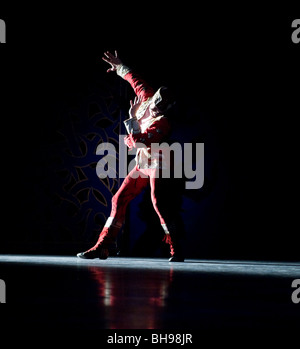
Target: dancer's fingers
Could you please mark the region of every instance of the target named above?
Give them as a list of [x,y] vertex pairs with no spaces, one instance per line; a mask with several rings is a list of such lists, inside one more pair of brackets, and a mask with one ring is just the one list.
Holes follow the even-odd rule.
[[101,58],[106,62],[109,63],[111,62],[104,57]]
[[111,58],[115,58],[113,54],[112,54],[108,51],[106,52],[108,57]]

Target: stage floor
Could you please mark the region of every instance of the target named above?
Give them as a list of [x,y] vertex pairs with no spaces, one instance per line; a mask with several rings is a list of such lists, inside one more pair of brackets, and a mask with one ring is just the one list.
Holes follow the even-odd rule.
[[98,260],[83,260],[70,256],[0,255],[0,279],[4,280],[6,285],[6,326],[14,326],[16,321],[29,328],[82,329],[202,329],[270,329],[297,328],[300,320],[300,303],[296,304],[292,302],[292,294],[295,289],[291,286],[293,279],[300,279],[300,263],[266,262],[260,261],[188,260],[184,263],[170,263],[165,259],[131,258],[112,257],[104,261]]

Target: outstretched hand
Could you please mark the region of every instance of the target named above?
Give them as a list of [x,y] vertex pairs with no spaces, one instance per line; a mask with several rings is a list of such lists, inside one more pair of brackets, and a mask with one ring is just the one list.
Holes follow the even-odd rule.
[[134,101],[131,100],[130,102],[130,106],[129,113],[130,118],[134,118],[136,115],[137,111],[142,103],[142,97],[135,97]]
[[115,51],[115,55],[112,54],[108,51],[104,53],[104,56],[106,57],[102,57],[103,60],[111,65],[111,69],[110,67],[107,71],[108,72],[116,71],[118,66],[122,64],[122,62],[118,57],[117,51]]

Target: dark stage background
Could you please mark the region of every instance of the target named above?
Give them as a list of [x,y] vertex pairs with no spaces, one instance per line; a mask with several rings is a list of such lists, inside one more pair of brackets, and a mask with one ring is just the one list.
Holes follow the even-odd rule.
[[[12,15],[2,16],[7,25],[7,44],[0,46],[1,64],[1,96],[2,202],[1,253],[74,254],[93,244],[110,211],[110,200],[120,184],[118,179],[100,180],[96,174],[96,164],[101,158],[94,153],[101,142],[109,141],[118,146],[118,133],[125,132],[122,122],[127,116],[130,100],[133,96],[130,86],[113,73],[107,74],[108,65],[101,60],[104,51],[117,49],[123,62],[135,69],[156,88],[166,84],[175,92],[177,103],[173,111],[173,140],[181,142],[205,142],[205,184],[200,190],[184,190],[182,210],[186,233],[186,256],[192,258],[258,259],[269,260],[300,260],[296,241],[298,232],[293,222],[296,212],[291,196],[296,196],[296,168],[298,156],[294,156],[297,139],[295,135],[298,111],[299,69],[299,47],[290,41],[292,17],[272,17],[272,22],[264,16],[220,16],[188,12],[181,14],[169,13],[165,23],[160,15],[159,24],[144,18],[130,21],[125,15],[108,20],[105,12],[91,9],[82,15],[56,13],[51,15],[45,11],[23,17]],[[133,256],[165,256],[167,252],[161,241],[161,229],[146,192],[132,203],[128,212],[127,222],[120,239],[121,254]]]

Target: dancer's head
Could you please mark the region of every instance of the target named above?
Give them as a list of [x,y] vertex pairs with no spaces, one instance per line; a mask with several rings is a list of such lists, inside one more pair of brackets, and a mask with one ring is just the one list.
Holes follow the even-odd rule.
[[150,114],[154,117],[158,116],[163,114],[172,107],[175,103],[174,98],[170,91],[167,87],[163,86],[162,85],[157,91],[152,98],[152,100],[149,107]]

